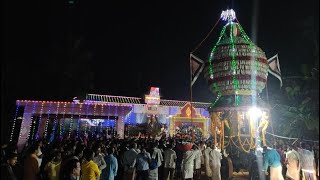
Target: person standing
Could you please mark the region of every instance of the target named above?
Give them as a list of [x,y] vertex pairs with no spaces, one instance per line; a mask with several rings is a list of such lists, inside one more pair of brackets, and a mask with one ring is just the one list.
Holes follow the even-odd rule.
[[182,175],[183,179],[191,179],[193,178],[194,168],[194,163],[196,155],[195,151],[192,149],[190,150],[185,152],[183,156],[182,167]]
[[54,151],[54,156],[51,161],[47,163],[44,169],[44,170],[46,173],[47,177],[51,180],[59,180],[60,167],[61,163],[61,152],[57,151],[55,153]]
[[212,170],[210,166],[209,160],[210,160],[209,154],[212,150],[211,145],[212,147],[212,143],[210,142],[208,142],[207,145],[206,149],[204,151],[204,161],[205,169],[205,173],[208,179],[211,179],[212,175]]
[[38,155],[37,157],[38,151],[38,146],[34,145],[32,145],[29,150],[30,152],[28,153],[30,153],[25,160],[24,165],[24,173],[23,180],[37,180],[39,175],[40,171],[38,160]]
[[173,148],[172,144],[168,144],[167,148],[164,153],[164,174],[165,180],[168,180],[168,177],[171,180],[175,179],[174,178],[175,171],[176,165],[176,161],[177,157],[176,152],[171,148]]
[[108,154],[105,158],[106,166],[105,170],[104,170],[106,173],[101,180],[114,180],[115,176],[117,176],[118,166],[118,162],[115,156],[114,155],[114,149],[115,148],[111,147],[107,149]]
[[81,166],[82,176],[81,180],[96,180],[100,175],[100,171],[97,164],[93,162],[93,160],[94,152],[90,149],[85,149],[84,152],[84,160]]
[[268,175],[268,174],[267,170],[270,165],[270,180],[284,180],[283,176],[282,175],[282,169],[280,157],[279,153],[274,149],[268,148],[267,146],[263,146],[263,151],[265,154],[263,160],[264,164],[263,169],[264,170],[266,175]]
[[6,162],[2,163],[1,166],[1,179],[12,180],[16,180],[18,179],[13,170],[13,167],[16,166],[17,160],[18,155],[15,153],[11,152],[11,153],[6,154],[4,158]]
[[162,164],[163,158],[161,150],[158,147],[158,142],[154,142],[153,145],[152,149],[150,150],[151,154],[151,159],[155,159],[157,163],[157,167],[155,169],[151,169],[150,167],[149,176],[149,180],[158,180],[158,169]]
[[316,180],[315,165],[314,155],[309,149],[309,148],[305,142],[301,142],[300,144],[300,148],[296,148],[300,156],[301,163],[301,167],[303,178],[305,180]]
[[286,176],[288,178],[295,180],[299,180],[300,178],[300,168],[299,157],[299,153],[293,149],[286,153],[286,158],[285,163],[287,167]]
[[[99,145],[94,148],[95,154],[94,152],[93,162],[95,162],[97,164],[100,171],[101,173],[102,171],[102,170],[106,168],[106,163],[104,159],[104,155],[101,152],[101,148]],[[101,179],[99,178],[101,177],[97,177],[97,180]]]
[[195,163],[194,161],[195,165],[194,167],[195,169],[195,178],[196,180],[200,180],[201,176],[201,160],[202,154],[200,148],[195,145],[194,144],[193,148],[195,152],[196,156],[195,154]]
[[150,153],[147,152],[145,148],[146,147],[142,147],[141,151],[137,156],[136,161],[136,165],[137,175],[136,180],[148,180],[149,174],[149,163],[151,160],[151,158]]
[[80,161],[77,159],[71,159],[71,160],[67,162],[66,166],[66,170],[65,172],[67,173],[67,177],[62,179],[71,180],[78,180],[80,177],[81,168]]
[[221,172],[220,174],[221,162],[222,156],[220,150],[215,147],[214,148],[211,152],[210,150],[209,157],[209,161],[212,171],[212,180],[221,180]]
[[124,153],[123,158],[124,173],[123,178],[125,180],[134,180],[135,178],[135,166],[137,154],[138,154],[136,150],[137,149],[137,145],[138,144],[134,143],[130,146],[132,147]]

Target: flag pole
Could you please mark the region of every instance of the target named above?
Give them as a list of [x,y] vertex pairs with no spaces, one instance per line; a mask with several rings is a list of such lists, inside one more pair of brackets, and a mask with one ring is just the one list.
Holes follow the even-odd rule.
[[[276,141],[275,140],[274,132],[272,120],[270,117],[270,122],[271,128],[273,135],[273,143],[274,145]],[[266,81],[266,96],[267,102],[270,106],[268,91],[268,81]],[[270,111],[269,112],[270,114]]]
[[192,138],[192,143],[196,142],[195,141],[194,133],[193,122],[193,117],[192,119],[193,113],[193,108],[192,110],[193,106],[192,104],[193,100],[192,83],[192,73],[193,75],[192,71],[193,72],[191,60],[191,56],[192,52],[189,53],[189,57],[190,73],[190,97],[191,113],[191,120],[192,134],[191,132]]

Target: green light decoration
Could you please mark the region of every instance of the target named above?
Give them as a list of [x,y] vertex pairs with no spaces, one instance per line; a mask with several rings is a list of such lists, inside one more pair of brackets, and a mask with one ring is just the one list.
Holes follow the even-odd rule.
[[210,78],[213,79],[213,69],[212,64],[213,56],[215,52],[217,46],[220,42],[222,37],[223,36],[227,26],[230,24],[228,22],[223,28],[219,36],[219,38],[217,42],[211,51],[209,59],[209,68]]
[[[233,83],[236,94],[237,97],[237,93],[239,89],[239,82],[236,77],[236,70],[237,64],[235,60],[235,51],[236,51],[235,47],[235,43],[233,37],[233,24],[235,23],[229,22],[230,26],[230,38],[231,42],[232,50],[231,54],[232,58],[231,64],[232,74]],[[235,105],[237,106],[239,105],[238,98],[235,98]]]
[[218,91],[218,94],[215,100],[211,106],[211,107],[215,105],[217,103],[221,96],[221,93],[216,83],[213,83],[213,87],[216,91],[217,93]]
[[[255,66],[256,67],[252,66],[252,69],[254,69],[254,74],[258,73],[257,72],[258,67],[258,63],[257,52],[256,47],[247,35],[240,24],[238,23],[237,22],[237,27],[240,29],[241,35],[249,45],[251,49],[251,52],[254,52],[254,56],[255,60],[254,61]],[[251,90],[256,90],[256,78],[254,78],[252,79]]]

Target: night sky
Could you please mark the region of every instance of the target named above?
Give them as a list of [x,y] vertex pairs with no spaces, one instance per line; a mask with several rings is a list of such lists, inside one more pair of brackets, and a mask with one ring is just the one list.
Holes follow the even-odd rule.
[[[250,38],[254,30],[258,33],[255,43],[265,51],[268,58],[278,53],[283,74],[299,71],[300,64],[304,63],[314,65],[314,38],[318,41],[319,27],[319,0],[291,1],[267,0],[259,1],[257,15],[254,16],[254,0],[237,0],[227,3],[223,0],[207,1],[163,1],[142,3],[138,1],[95,1],[85,0],[61,1],[53,0],[49,1],[37,0],[35,1],[8,1],[4,7],[5,18],[4,25],[4,50],[2,65],[2,118],[14,109],[14,104],[16,99],[57,100],[71,100],[75,95],[83,99],[87,93],[93,93],[140,97],[148,93],[150,85],[160,87],[161,96],[165,99],[189,100],[189,84],[190,74],[188,61],[189,53],[207,34],[220,16],[222,10],[226,9],[228,5],[236,11],[237,18]],[[202,74],[193,87],[194,101],[210,102],[215,98],[208,90]],[[225,23],[221,22],[196,54],[207,62],[210,49],[217,42],[218,34]],[[271,87],[279,85],[276,79],[270,78]],[[256,26],[253,17],[258,17]]]

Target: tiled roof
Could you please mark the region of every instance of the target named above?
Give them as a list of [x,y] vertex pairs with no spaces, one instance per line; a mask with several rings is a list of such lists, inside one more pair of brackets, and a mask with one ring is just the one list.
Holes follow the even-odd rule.
[[133,97],[117,96],[107,95],[91,94],[87,94],[86,99],[88,101],[106,102],[111,103],[124,103],[137,104],[141,104],[141,98]]

